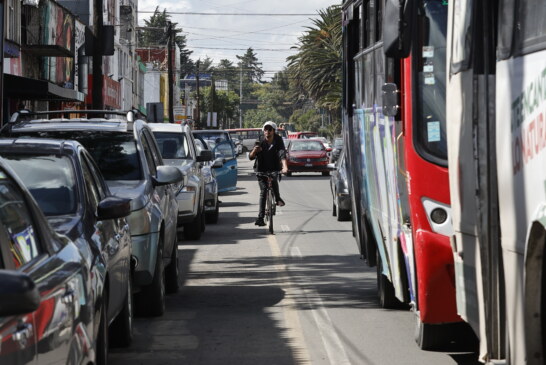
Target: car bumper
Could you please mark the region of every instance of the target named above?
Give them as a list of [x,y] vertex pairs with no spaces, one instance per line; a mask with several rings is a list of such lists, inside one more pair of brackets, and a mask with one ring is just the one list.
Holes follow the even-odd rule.
[[305,166],[309,164],[298,164],[288,163],[288,171],[291,172],[329,172],[330,170],[327,166],[328,161],[325,162],[320,164],[313,164],[310,166]]
[[132,248],[133,256],[137,259],[134,275],[134,284],[138,286],[142,286],[151,284],[153,278],[157,256],[157,245],[159,238],[159,232],[156,232],[148,234],[131,236],[132,242]]

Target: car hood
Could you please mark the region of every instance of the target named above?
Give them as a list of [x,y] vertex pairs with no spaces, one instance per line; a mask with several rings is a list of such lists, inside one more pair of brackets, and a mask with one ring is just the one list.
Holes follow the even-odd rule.
[[301,158],[318,158],[327,156],[325,151],[292,151],[290,152],[289,153],[290,157]]
[[50,216],[46,217],[48,221],[51,226],[56,232],[64,235],[74,241],[79,237],[79,233],[77,227],[80,220],[79,216],[73,215],[66,215],[62,216]]
[[131,199],[131,211],[142,209],[148,202],[149,198],[147,192],[146,194],[147,185],[145,180],[137,180],[139,181],[131,180],[124,181],[118,180],[109,180],[107,184],[112,194],[118,197],[129,199]]

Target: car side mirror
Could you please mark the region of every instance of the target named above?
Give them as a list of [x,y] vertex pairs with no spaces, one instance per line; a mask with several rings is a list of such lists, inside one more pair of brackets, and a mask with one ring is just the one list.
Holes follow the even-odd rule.
[[212,151],[208,150],[202,150],[195,160],[198,162],[207,162],[212,160],[213,158]]
[[0,317],[19,315],[30,313],[38,309],[40,302],[40,296],[37,288],[33,280],[25,273],[17,271],[5,270],[0,270],[0,281],[3,285],[0,285],[0,296],[2,299],[0,302]]
[[100,201],[97,210],[97,217],[98,221],[103,220],[121,218],[129,216],[131,209],[131,199],[127,199],[113,196],[110,196]]
[[163,165],[157,167],[157,173],[155,177],[152,177],[153,179],[154,186],[159,186],[172,184],[180,182],[184,180],[184,176],[180,170],[176,167],[172,166],[167,166]]
[[398,100],[398,89],[396,84],[392,83],[387,83],[382,86],[382,98],[383,104],[382,109],[384,115],[393,117],[397,114],[399,109]]

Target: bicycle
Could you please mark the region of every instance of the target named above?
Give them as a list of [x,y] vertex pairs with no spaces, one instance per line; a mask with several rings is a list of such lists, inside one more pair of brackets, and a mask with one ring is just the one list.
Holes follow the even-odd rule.
[[276,212],[276,201],[274,195],[272,183],[273,179],[280,178],[279,172],[256,172],[257,176],[267,177],[267,185],[265,213],[264,220],[268,225],[269,232],[272,234],[274,233],[273,224],[273,217]]

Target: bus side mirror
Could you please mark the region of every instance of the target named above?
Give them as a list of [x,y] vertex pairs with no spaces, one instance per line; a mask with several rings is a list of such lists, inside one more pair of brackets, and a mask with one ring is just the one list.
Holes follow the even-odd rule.
[[393,117],[397,114],[399,109],[398,100],[398,90],[396,84],[392,83],[387,83],[382,86],[382,97],[383,107],[382,105],[383,114],[387,116]]
[[416,0],[387,0],[385,4],[384,14],[382,22],[383,26],[383,44],[384,52],[387,57],[398,58],[405,58],[409,55],[411,47],[411,41],[413,26],[415,22],[416,4]]

